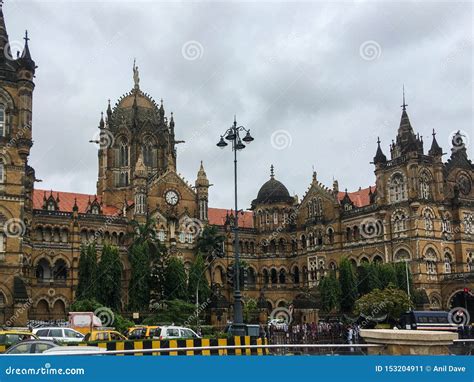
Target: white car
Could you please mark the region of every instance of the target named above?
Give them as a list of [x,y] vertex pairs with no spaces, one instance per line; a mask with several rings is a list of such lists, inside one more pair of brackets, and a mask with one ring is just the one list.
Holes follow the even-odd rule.
[[104,348],[93,346],[59,346],[46,350],[40,354],[45,355],[78,355],[85,354],[83,355],[94,353],[101,353],[106,352],[106,349]]
[[40,328],[33,329],[33,333],[37,335],[40,339],[45,340],[55,340],[61,342],[69,342],[67,343],[76,342],[82,342],[84,338],[83,334],[73,329],[65,327],[44,327]]
[[202,338],[191,329],[183,327],[173,326],[162,326],[156,330],[153,338],[156,339],[183,339]]

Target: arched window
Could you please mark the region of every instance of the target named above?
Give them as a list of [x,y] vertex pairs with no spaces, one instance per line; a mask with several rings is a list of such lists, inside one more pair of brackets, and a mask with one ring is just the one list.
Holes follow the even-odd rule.
[[284,269],[282,269],[284,268],[280,269],[279,276],[279,283],[281,284],[285,284],[286,282],[286,273]]
[[322,216],[323,209],[322,206],[322,202],[321,198],[319,198],[316,200],[315,207],[316,207],[315,209],[316,211],[315,212],[316,216]]
[[124,141],[123,143],[121,143],[119,150],[119,166],[123,167],[124,166],[128,166],[129,160],[129,150],[127,145]]
[[0,307],[4,307],[6,303],[6,298],[3,292],[0,291]]
[[397,211],[392,215],[393,229],[394,233],[399,233],[407,230],[407,217],[404,211]]
[[395,255],[394,258],[394,260],[395,262],[406,261],[410,260],[410,256],[409,252],[405,249],[401,248],[403,249],[398,250]]
[[247,273],[247,282],[248,286],[255,286],[256,282],[256,274],[255,270],[251,267],[249,267]]
[[429,199],[430,197],[430,178],[429,174],[425,171],[421,173],[419,180],[419,188],[420,198],[423,199]]
[[352,240],[352,234],[351,229],[352,228],[348,227],[346,229],[346,241],[349,242]]
[[430,248],[426,251],[425,256],[425,260],[427,272],[427,274],[432,275],[436,275],[437,273],[436,266],[436,262],[437,258],[436,253],[432,248]]
[[298,266],[294,266],[292,274],[293,278],[294,285],[295,284],[299,284],[300,282],[300,275],[299,268]]
[[264,284],[268,284],[270,280],[269,273],[267,269],[264,269],[262,273],[263,275],[263,280]]
[[301,237],[301,244],[303,249],[306,249],[307,244],[306,241],[306,237],[307,236],[303,235]]
[[278,280],[277,272],[275,268],[272,268],[271,271],[271,283],[273,284],[277,284]]
[[469,252],[467,255],[467,271],[469,272],[473,272],[474,270],[474,256],[472,252]]
[[390,201],[393,203],[402,201],[406,199],[406,183],[403,176],[399,173],[393,175],[390,181]]
[[334,230],[331,228],[329,228],[328,231],[327,230],[329,244],[334,244]]
[[61,259],[58,259],[54,265],[53,272],[53,279],[56,281],[62,281],[66,280],[67,276],[67,265],[65,261]]
[[429,208],[426,208],[423,213],[424,220],[425,226],[425,230],[428,232],[432,232],[434,228],[433,221],[434,218],[433,213]]
[[5,181],[5,166],[3,158],[0,158],[0,183],[4,183]]
[[0,104],[0,137],[5,137],[6,135],[6,127],[5,120],[6,122],[5,111],[5,106]]
[[128,186],[129,182],[129,179],[128,172],[124,172],[126,171],[120,173],[120,179],[119,186],[122,187]]
[[449,253],[445,253],[444,258],[444,273],[449,274],[452,272],[452,258],[450,254]]
[[145,166],[146,166],[150,167],[154,165],[154,156],[153,147],[150,143],[143,145],[143,158]]

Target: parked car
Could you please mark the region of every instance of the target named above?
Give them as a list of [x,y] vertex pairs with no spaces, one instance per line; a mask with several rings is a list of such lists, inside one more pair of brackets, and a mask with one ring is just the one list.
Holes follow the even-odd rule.
[[162,326],[157,330],[152,338],[159,339],[183,339],[202,338],[191,329],[183,327],[173,326]]
[[158,336],[161,328],[160,326],[149,326],[143,325],[145,326],[138,326],[130,327],[127,332],[127,335],[128,339],[147,339],[152,338]]
[[118,341],[127,340],[127,337],[116,331],[110,330],[95,330],[85,335],[87,336],[84,337],[84,341]]
[[53,340],[70,343],[73,342],[82,342],[84,338],[83,334],[73,329],[65,327],[44,327],[40,328],[33,329],[33,333],[37,335],[40,339],[49,340]]
[[11,346],[25,340],[38,339],[38,337],[34,334],[30,332],[26,331],[14,330],[3,330],[5,331],[0,331],[0,345],[3,345],[7,347]]
[[58,346],[47,350],[42,353],[45,355],[79,355],[83,354],[96,353],[98,352],[102,353],[107,352],[105,348],[94,346]]
[[26,354],[39,354],[44,352],[49,349],[54,348],[59,346],[55,341],[41,340],[26,340],[9,347],[5,353],[6,354],[13,354],[17,355]]

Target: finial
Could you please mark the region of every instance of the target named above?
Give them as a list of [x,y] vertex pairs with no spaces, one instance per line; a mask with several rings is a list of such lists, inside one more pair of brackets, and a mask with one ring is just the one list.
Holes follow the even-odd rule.
[[434,130],[433,128],[432,134],[433,138],[436,136],[435,128]]
[[379,137],[377,137],[377,143],[380,147],[380,144],[381,142]]
[[274,167],[272,163],[270,170],[270,175],[271,179],[274,179]]
[[[29,40],[30,40],[28,36],[28,32],[29,31],[25,30],[25,35],[24,39],[25,41],[25,45],[27,45]],[[2,3],[0,4],[3,4],[3,0]]]
[[138,66],[136,66],[136,60],[134,57],[133,68],[133,73],[134,87],[135,89],[139,89],[139,75]]
[[406,109],[406,106],[408,106],[405,101],[405,93],[404,84],[403,87],[403,104],[401,106],[403,111],[407,110]]

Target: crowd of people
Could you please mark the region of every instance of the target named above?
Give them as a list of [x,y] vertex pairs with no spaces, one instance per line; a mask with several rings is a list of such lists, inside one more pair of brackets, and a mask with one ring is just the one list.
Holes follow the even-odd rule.
[[360,326],[357,324],[344,324],[339,321],[329,322],[321,321],[317,323],[314,322],[301,324],[297,323],[294,324],[270,322],[267,326],[262,328],[262,334],[273,343],[318,343],[326,342],[335,343],[347,343],[349,344],[358,343],[360,338]]

